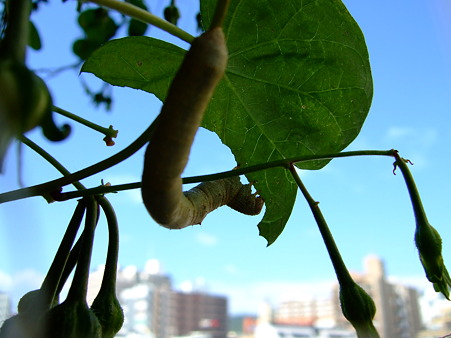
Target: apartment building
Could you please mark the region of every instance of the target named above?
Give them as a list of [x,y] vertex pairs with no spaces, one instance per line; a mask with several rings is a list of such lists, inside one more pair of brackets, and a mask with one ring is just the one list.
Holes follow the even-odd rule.
[[[411,287],[390,282],[386,278],[383,262],[377,256],[367,256],[364,260],[364,273],[352,273],[355,281],[368,292],[375,302],[377,309],[374,322],[381,338],[414,338],[421,329],[422,324],[419,303],[419,295],[417,290]],[[342,314],[338,294],[338,283],[332,293],[332,297],[320,299],[311,297],[302,299],[290,300],[281,303],[274,311],[273,322],[279,325],[312,326],[323,328],[324,327],[346,329],[353,329]]]

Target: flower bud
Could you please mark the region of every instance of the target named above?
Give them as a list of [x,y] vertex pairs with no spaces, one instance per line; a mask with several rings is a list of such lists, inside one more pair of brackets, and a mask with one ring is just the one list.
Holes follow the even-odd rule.
[[415,235],[415,243],[419,252],[420,259],[428,279],[433,284],[435,291],[440,292],[449,300],[449,289],[451,286],[451,279],[447,270],[441,253],[442,251],[442,240],[437,230],[428,223],[427,220],[420,222],[418,220]]
[[359,285],[353,282],[348,283],[344,283],[340,285],[340,302],[343,314],[348,321],[353,325],[357,333],[358,337],[373,338],[379,338],[379,334],[374,326],[372,321],[376,312],[376,308],[373,300]]

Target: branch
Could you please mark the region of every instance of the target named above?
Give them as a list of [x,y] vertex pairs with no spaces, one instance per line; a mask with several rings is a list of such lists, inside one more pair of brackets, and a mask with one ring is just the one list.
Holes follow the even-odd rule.
[[130,3],[114,0],[88,0],[91,2],[117,11],[127,16],[132,17],[145,23],[147,23],[159,28],[177,37],[186,42],[191,43],[195,39],[190,34],[176,26],[161,18],[153,14]]
[[[291,163],[302,163],[311,161],[360,156],[385,156],[394,157],[396,152],[394,149],[382,151],[380,150],[372,150],[354,151],[316,155],[311,155],[301,156],[278,160],[222,172],[211,174],[187,177],[182,179],[183,184],[189,184],[212,181],[242,175],[278,167],[289,168]],[[141,188],[141,181],[117,185],[104,185],[79,191],[63,192],[54,196],[56,201],[62,201],[85,196],[111,193],[116,192]],[[34,196],[39,196],[40,194],[36,192],[39,187],[55,182],[66,182],[68,179],[79,176],[79,173],[84,173],[87,169],[97,167],[104,161],[74,173],[65,178],[52,181],[31,187],[16,190],[0,194],[0,204],[7,202]],[[70,180],[60,186],[71,184]],[[101,170],[94,172],[92,175],[101,171]],[[90,176],[82,176],[82,178]],[[119,155],[119,153],[113,156]]]

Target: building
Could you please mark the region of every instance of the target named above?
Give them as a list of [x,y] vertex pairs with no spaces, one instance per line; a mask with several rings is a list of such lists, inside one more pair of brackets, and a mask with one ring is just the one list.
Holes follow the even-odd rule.
[[170,277],[161,273],[158,261],[154,260],[149,260],[146,264],[144,271],[140,271],[134,266],[129,266],[119,270],[117,276],[116,291],[118,299],[124,311],[125,320],[119,335],[123,336],[132,335],[137,335],[141,337],[150,337],[167,338],[172,337],[171,318],[171,307],[172,285]]
[[194,332],[207,334],[211,338],[227,338],[228,324],[227,297],[212,295],[200,292],[174,292],[172,296],[172,324],[174,336],[187,336]]
[[432,286],[429,286],[423,293],[420,299],[424,323],[424,328],[417,336],[417,338],[429,338],[444,337],[451,334],[451,302],[445,298],[442,294],[435,291]]
[[337,320],[336,318],[335,305],[334,301],[330,298],[324,299],[319,299],[311,297],[307,298],[294,300],[288,300],[281,303],[275,311],[273,321],[278,324],[283,325],[310,326],[312,325],[324,327],[329,327],[334,326]]
[[237,315],[229,318],[229,322],[228,327],[229,327],[229,331],[228,335],[231,336],[240,336],[240,337],[253,335],[257,322],[257,317],[254,315]]
[[[373,299],[376,305],[377,311],[373,322],[382,338],[414,338],[422,328],[418,290],[398,283],[389,282],[386,277],[383,262],[375,256],[367,256],[364,261],[364,273],[352,274],[354,279]],[[281,303],[275,308],[272,320],[272,324],[281,326],[312,327],[320,329],[333,329],[344,330],[341,334],[345,335],[347,331],[354,331],[351,325],[344,317],[340,307],[337,284],[332,293],[332,297],[320,299],[313,297],[286,301]]]
[[9,295],[5,293],[0,292],[0,327],[4,320],[5,320],[11,316],[11,301]]
[[[322,326],[317,323],[324,323],[321,317],[324,314],[328,320],[333,312],[333,308],[331,300],[321,300],[317,302],[312,298],[299,301],[288,301],[281,304],[273,313],[269,305],[264,303],[260,306],[258,319],[255,328],[253,338],[293,338],[297,337],[320,338],[356,338],[355,331],[348,326],[342,328],[334,326]],[[327,304],[325,313],[323,308],[324,304]]]
[[[117,274],[116,293],[124,312],[124,324],[117,336],[133,336],[159,338],[180,337],[190,337],[223,338],[227,337],[228,322],[227,303],[227,298],[220,296],[216,296],[197,291],[193,292],[178,292],[173,289],[170,277],[162,273],[157,260],[149,260],[146,264],[144,270],[140,271],[134,266],[128,266],[119,270]],[[103,266],[90,275],[90,285],[87,300],[92,302],[100,287],[103,274]]]

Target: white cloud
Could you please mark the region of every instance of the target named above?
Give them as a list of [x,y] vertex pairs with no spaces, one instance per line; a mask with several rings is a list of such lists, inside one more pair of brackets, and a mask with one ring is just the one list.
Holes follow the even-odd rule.
[[413,287],[419,290],[425,290],[429,288],[432,288],[432,284],[428,281],[425,275],[421,275],[417,276],[405,276],[401,277],[397,276],[388,276],[387,279],[390,282],[399,284]]
[[228,264],[224,266],[224,270],[227,274],[231,275],[235,275],[239,272],[238,267],[234,264]]
[[208,246],[213,246],[217,245],[218,241],[219,241],[217,237],[212,235],[205,232],[200,232],[196,235],[196,239],[201,245]]
[[410,137],[415,134],[415,129],[410,127],[403,127],[391,126],[387,131],[386,136],[388,140],[397,140],[402,139],[408,137]]
[[388,142],[392,142],[409,141],[409,143],[421,148],[422,150],[427,149],[432,146],[437,142],[438,138],[438,133],[436,129],[430,128],[420,128],[391,126],[388,129],[385,137]]
[[0,272],[0,291],[3,290],[10,290],[13,284],[13,282],[12,277],[5,273],[1,271]]
[[0,270],[0,291],[5,292],[11,296],[12,304],[13,304],[12,309],[15,310],[18,302],[23,295],[30,291],[38,289],[41,285],[44,278],[42,274],[35,270],[31,269],[26,269],[10,275]]
[[395,148],[402,148],[402,155],[406,156],[408,153],[408,157],[415,164],[416,168],[423,168],[427,166],[430,161],[429,154],[430,149],[436,145],[439,139],[438,131],[435,129],[426,127],[424,128],[400,127],[393,126],[389,127],[385,135],[385,141]]
[[0,271],[0,290],[9,292],[20,289],[26,289],[25,293],[26,292],[39,288],[44,278],[42,274],[32,269],[26,269],[18,272],[12,275],[9,275],[4,272]]

